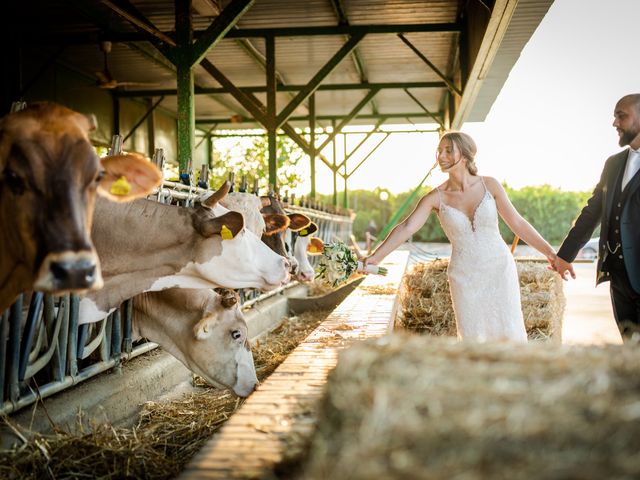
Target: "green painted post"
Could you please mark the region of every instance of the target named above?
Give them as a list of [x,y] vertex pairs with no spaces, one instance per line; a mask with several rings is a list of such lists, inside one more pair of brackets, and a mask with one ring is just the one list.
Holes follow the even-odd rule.
[[191,173],[187,171],[190,166],[194,148],[195,118],[193,72],[187,59],[181,56],[178,58],[177,71],[178,102],[177,117],[177,149],[179,165],[181,175]]
[[347,190],[348,175],[347,172],[347,164],[346,160],[347,156],[347,134],[343,132],[343,149],[344,157],[345,161],[343,161],[344,168],[344,172],[343,176],[344,180],[343,205],[343,208],[347,209],[349,206]]
[[311,187],[310,194],[311,198],[316,198],[316,153],[315,130],[316,123],[315,114],[315,93],[310,95],[308,105],[309,110],[310,138],[309,142],[310,174]]
[[192,68],[192,51],[193,29],[191,12],[192,4],[191,0],[175,0],[175,21],[177,45],[172,51],[172,62],[176,65],[177,87],[177,151],[181,180],[185,181],[190,173],[189,170],[195,148],[194,138],[195,134],[194,80]]

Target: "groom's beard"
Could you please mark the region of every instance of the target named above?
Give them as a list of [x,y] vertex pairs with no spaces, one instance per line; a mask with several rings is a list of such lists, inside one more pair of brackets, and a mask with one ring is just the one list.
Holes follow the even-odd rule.
[[619,146],[623,147],[631,144],[631,143],[640,133],[640,128],[638,128],[631,130],[627,131],[623,131],[623,133],[620,137],[619,144]]

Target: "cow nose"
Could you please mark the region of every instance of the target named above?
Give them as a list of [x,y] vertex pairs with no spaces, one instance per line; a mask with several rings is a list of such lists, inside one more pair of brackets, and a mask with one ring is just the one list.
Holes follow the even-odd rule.
[[97,267],[94,261],[87,259],[79,259],[74,261],[55,261],[50,263],[50,271],[59,289],[86,289],[92,287],[97,277]]

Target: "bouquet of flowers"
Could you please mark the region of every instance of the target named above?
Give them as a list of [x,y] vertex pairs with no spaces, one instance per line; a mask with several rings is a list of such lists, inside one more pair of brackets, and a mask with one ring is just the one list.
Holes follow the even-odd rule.
[[346,281],[356,271],[385,275],[387,274],[387,268],[374,265],[368,265],[365,270],[363,263],[359,261],[354,253],[350,250],[348,246],[341,242],[335,242],[333,243],[326,243],[318,264],[316,268],[316,278],[320,279],[334,287]]

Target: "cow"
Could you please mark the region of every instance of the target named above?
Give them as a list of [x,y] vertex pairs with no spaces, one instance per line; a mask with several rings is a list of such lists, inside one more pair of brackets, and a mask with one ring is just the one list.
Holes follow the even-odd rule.
[[133,322],[134,334],[157,343],[165,350],[179,360],[188,368],[214,386],[231,388],[238,396],[247,397],[256,387],[258,382],[248,339],[248,328],[238,304],[238,296],[231,290],[219,289],[215,291],[208,289],[171,289],[158,292],[149,292],[136,296],[133,301]]
[[[247,326],[237,304],[237,296],[226,290],[223,296],[210,289],[192,289],[174,288],[155,292],[148,292],[135,296],[133,302],[133,326],[137,333],[157,343],[179,360],[192,371],[200,375],[212,384],[232,388],[237,395],[246,396],[255,388],[257,381],[247,338]],[[280,230],[280,225],[299,222],[309,223],[309,219],[301,215],[292,219],[282,213],[260,213],[264,200],[250,193],[233,192],[220,199],[220,204],[243,215],[245,227],[259,236],[266,232],[262,239],[271,238],[270,229]]]
[[318,237],[314,236],[318,229],[317,225],[312,222],[309,225],[295,232],[287,232],[287,243],[290,247],[293,255],[297,261],[298,266],[298,270],[296,274],[296,280],[303,282],[309,282],[313,280],[315,276],[315,271],[309,261],[308,256],[313,256],[321,254],[324,248],[323,241]]
[[120,204],[98,201],[92,233],[97,251],[101,261],[105,286],[102,290],[88,293],[80,302],[80,324],[98,321],[117,308],[121,302],[143,292],[164,290],[170,288],[255,288],[271,291],[289,280],[289,261],[269,249],[254,233],[244,228],[244,220],[241,213],[230,211],[217,203],[229,192],[230,184],[226,182],[221,188],[195,208],[187,208],[143,200]]
[[[287,231],[295,232],[309,225],[311,221],[308,216],[298,213],[286,214],[282,202],[273,195],[261,196],[263,208],[261,210],[267,225],[267,230],[262,236],[262,240],[275,252],[289,259],[291,265],[293,275],[297,274],[298,268],[297,261],[291,252],[287,251],[285,236]],[[284,221],[281,220],[282,216],[287,216]]]
[[0,290],[0,312],[4,311],[21,292],[32,289],[55,293],[101,288],[102,282],[100,266],[90,235],[96,193],[114,201],[127,201],[147,195],[162,180],[160,171],[149,162],[135,155],[118,155],[99,159],[89,140],[89,131],[95,128],[94,119],[57,104],[44,102],[32,104],[25,109],[7,115],[0,120]]

